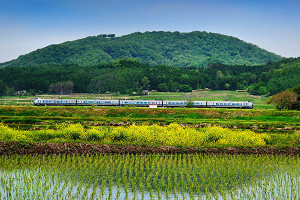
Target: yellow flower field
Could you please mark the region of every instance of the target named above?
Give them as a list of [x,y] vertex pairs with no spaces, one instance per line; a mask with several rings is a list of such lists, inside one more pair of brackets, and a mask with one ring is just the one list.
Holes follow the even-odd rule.
[[200,129],[192,128],[185,128],[175,123],[173,123],[167,126],[151,125],[152,126],[142,125],[133,125],[126,127],[122,126],[116,127],[94,127],[86,130],[81,124],[59,125],[54,129],[36,130],[28,131],[13,129],[0,123],[0,141],[18,141],[41,142],[79,142],[88,143],[111,144],[124,144],[143,145],[166,146],[196,147],[229,146],[265,146],[267,141],[271,139],[269,135],[265,134],[258,134],[248,130],[232,130],[227,128],[217,127],[209,127]]

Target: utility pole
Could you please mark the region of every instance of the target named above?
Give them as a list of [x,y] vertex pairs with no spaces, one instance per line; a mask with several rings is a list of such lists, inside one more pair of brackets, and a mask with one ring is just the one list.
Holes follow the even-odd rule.
[[185,98],[186,100],[186,95],[183,93],[184,99],[184,104],[186,101]]

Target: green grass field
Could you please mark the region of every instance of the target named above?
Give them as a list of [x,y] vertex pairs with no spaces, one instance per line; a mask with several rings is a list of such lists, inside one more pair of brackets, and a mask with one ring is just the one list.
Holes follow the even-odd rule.
[[20,96],[0,97],[0,105],[13,105],[32,106],[34,98],[40,98],[51,99],[55,98],[72,99],[151,99],[156,100],[154,99],[167,100],[188,100],[197,101],[195,100],[202,101],[223,101],[227,99],[229,101],[252,101],[254,104],[254,109],[275,109],[274,105],[267,104],[268,97],[257,96],[251,95],[247,93],[232,91],[197,91],[195,92],[186,93],[164,92],[150,92],[150,95],[146,96],[133,96],[117,94],[77,94],[58,96],[60,95],[47,95],[25,96]]
[[273,131],[288,131],[300,128],[300,111],[259,110],[225,109],[211,109],[207,108],[203,109],[197,108],[159,108],[155,109],[127,107],[78,107],[68,107],[64,106],[50,107],[43,106],[39,107],[15,106],[0,106],[0,122],[13,126],[24,127],[43,127],[54,126],[58,123],[79,123],[90,126],[97,125],[112,125],[120,123],[126,125],[127,123],[146,124],[158,124],[165,125],[176,122],[174,123],[196,126],[201,126],[218,125],[233,128],[235,127],[243,129],[252,127],[256,130]]

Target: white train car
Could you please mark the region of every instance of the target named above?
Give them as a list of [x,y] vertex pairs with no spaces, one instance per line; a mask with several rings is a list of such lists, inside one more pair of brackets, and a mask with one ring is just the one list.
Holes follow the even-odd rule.
[[162,107],[163,105],[163,101],[161,100],[120,100],[120,106],[128,106],[145,107],[149,107],[149,105],[157,105],[157,107]]
[[163,101],[164,106],[167,107],[186,107],[187,103],[186,101]]
[[70,99],[43,99],[37,98],[35,99],[34,100],[34,105],[39,106],[41,105],[46,106],[62,106],[60,105],[75,106],[77,101],[78,100]]
[[253,107],[253,103],[249,101],[247,102],[225,101],[207,101],[207,106],[205,107],[210,108],[245,108],[252,109]]
[[[99,106],[126,106],[145,107],[149,107],[155,105],[155,107],[187,107],[188,103],[187,101],[157,100],[102,100],[70,99],[42,99],[38,98],[34,100],[34,105],[37,106],[90,106],[94,105]],[[193,101],[192,107],[201,108],[234,108],[253,109],[253,103],[249,101]]]
[[85,106],[90,105],[105,106],[119,106],[119,100],[77,100],[77,104],[78,106],[82,105]]
[[207,101],[193,101],[193,107],[203,108],[207,107]]

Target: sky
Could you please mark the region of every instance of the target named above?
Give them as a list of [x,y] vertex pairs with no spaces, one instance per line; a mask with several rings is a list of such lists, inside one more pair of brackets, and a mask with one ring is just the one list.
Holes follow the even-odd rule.
[[272,52],[285,57],[300,57],[300,0],[295,0],[0,0],[0,63],[11,60],[35,50],[50,45],[101,34],[115,34],[121,36],[135,32],[156,31],[177,31],[181,32],[204,31],[233,36]]

